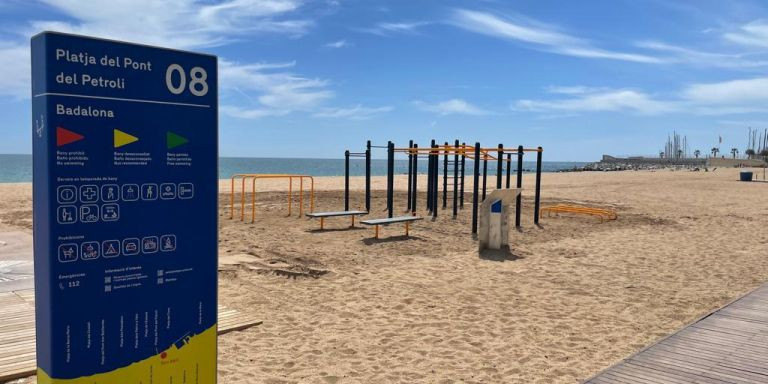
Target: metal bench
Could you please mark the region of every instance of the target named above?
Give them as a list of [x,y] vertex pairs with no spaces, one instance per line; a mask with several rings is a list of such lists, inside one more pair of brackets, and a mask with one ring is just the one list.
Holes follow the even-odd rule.
[[406,231],[405,235],[408,236],[409,234],[410,223],[418,220],[422,220],[422,217],[410,216],[401,216],[397,217],[365,220],[360,221],[361,224],[370,225],[375,226],[375,234],[374,238],[377,239],[379,238],[379,226],[392,224],[399,223],[405,223],[405,227]]
[[334,212],[321,212],[307,213],[306,216],[310,218],[320,218],[320,230],[324,229],[324,222],[325,218],[338,217],[342,217],[351,216],[351,227],[355,227],[355,216],[366,215],[369,213],[366,211],[336,211]]

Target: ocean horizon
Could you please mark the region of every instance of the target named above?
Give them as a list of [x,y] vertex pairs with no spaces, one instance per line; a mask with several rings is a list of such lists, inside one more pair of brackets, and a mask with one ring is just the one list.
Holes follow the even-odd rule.
[[[344,159],[276,158],[219,157],[219,178],[224,179],[238,173],[281,173],[304,174],[315,176],[344,176]],[[32,182],[32,155],[24,154],[0,154],[0,183]],[[576,162],[542,161],[542,172],[553,172],[570,170],[584,165],[588,162]],[[376,176],[385,176],[387,172],[387,161],[383,159],[371,159],[371,175]],[[365,176],[364,159],[350,159],[350,176]],[[408,164],[407,160],[399,159],[395,161],[395,174],[407,174]],[[523,161],[523,172],[535,172],[536,161]],[[496,172],[496,161],[488,161],[488,171],[491,175]],[[419,161],[419,173],[426,173],[426,160]],[[472,161],[467,161],[466,168],[471,173]],[[512,170],[516,171],[516,163],[513,159]]]

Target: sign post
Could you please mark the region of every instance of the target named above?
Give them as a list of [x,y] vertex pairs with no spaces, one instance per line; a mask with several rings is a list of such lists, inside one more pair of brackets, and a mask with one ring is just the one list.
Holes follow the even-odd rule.
[[508,223],[509,205],[521,192],[521,188],[510,188],[508,189],[497,189],[491,192],[485,200],[480,205],[478,244],[478,250],[481,254],[485,249],[498,250],[509,249],[509,236]]
[[213,56],[51,32],[32,37],[32,69],[34,242],[38,383],[88,384],[216,383],[217,265],[217,88],[217,58]]

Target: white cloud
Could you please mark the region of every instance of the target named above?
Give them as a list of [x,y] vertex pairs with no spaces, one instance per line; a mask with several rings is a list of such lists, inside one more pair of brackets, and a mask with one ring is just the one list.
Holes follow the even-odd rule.
[[221,111],[232,116],[244,118],[257,118],[267,116],[279,116],[298,111],[310,112],[334,96],[334,92],[326,88],[329,84],[328,80],[308,78],[283,71],[270,72],[268,70],[292,68],[296,63],[271,63],[241,64],[221,59],[219,65],[219,74],[221,81],[221,88],[225,91],[234,91],[244,96],[249,101],[250,107],[224,107]]
[[434,103],[428,103],[421,101],[413,101],[414,105],[425,111],[436,113],[440,115],[448,115],[455,114],[472,115],[477,116],[490,114],[490,112],[469,103],[461,99],[451,99],[445,101]]
[[345,118],[355,120],[368,120],[376,115],[392,111],[394,108],[390,106],[376,107],[365,107],[358,105],[351,108],[326,108],[312,115],[315,117],[324,118]]
[[[105,6],[97,6],[82,0],[42,0],[48,5],[66,17],[68,21],[34,21],[30,23],[28,34],[42,30],[55,30],[179,48],[199,48],[228,44],[239,39],[264,32],[295,36],[306,33],[311,21],[288,17],[301,6],[301,2],[293,0],[225,0],[217,3],[201,0],[177,0],[163,1],[141,0],[116,0]],[[295,62],[275,63],[238,63],[220,57],[219,68],[220,89],[227,100],[235,103],[221,106],[222,113],[243,118],[256,118],[270,116],[280,116],[296,112],[312,113],[334,96],[327,80],[301,76],[289,71],[297,66]],[[14,43],[0,44],[0,65],[4,70],[4,76],[0,78],[0,94],[16,97],[29,97],[29,51],[25,40]]]
[[339,48],[347,47],[351,46],[351,43],[344,39],[333,42],[332,42],[325,44],[325,47],[338,49]]
[[563,55],[588,58],[616,60],[645,63],[663,63],[662,59],[646,55],[612,51],[594,47],[589,41],[560,32],[554,27],[531,19],[520,17],[503,19],[491,13],[461,9],[457,9],[454,13],[451,23],[466,30],[494,37],[530,44],[542,50]]
[[414,33],[417,29],[432,23],[424,21],[416,21],[412,22],[381,22],[372,27],[359,29],[359,31],[383,36],[395,33]]
[[549,115],[553,113],[624,112],[630,112],[647,115],[655,115],[671,113],[684,113],[698,115],[734,115],[759,112],[764,113],[768,112],[768,77],[741,79],[712,83],[698,83],[687,85],[672,96],[665,98],[657,98],[641,91],[628,89],[613,89],[577,86],[563,87],[550,87],[544,88],[548,93],[571,96],[567,98],[532,100],[528,99],[518,100],[511,105],[513,110],[541,113]]
[[597,87],[575,86],[549,86],[544,89],[549,93],[558,94],[574,95],[579,94],[592,93],[608,89],[607,88]]
[[303,18],[282,18],[300,7],[300,2],[292,0],[228,0],[215,4],[200,0],[173,0],[165,1],[143,0],[111,0],[108,5],[96,6],[90,1],[80,0],[42,0],[47,4],[75,21],[33,21],[30,33],[46,30],[84,34],[176,48],[196,48],[217,46],[257,33],[277,33],[298,36],[306,33],[312,22]]
[[225,105],[220,107],[220,111],[224,114],[233,117],[245,119],[257,119],[272,116],[283,116],[289,112],[283,111],[277,111],[258,107],[248,108],[230,105]]
[[[3,75],[0,79],[0,96],[29,97],[30,79],[28,37],[42,30],[50,30],[89,35],[177,48],[198,48],[222,45],[261,32],[275,33],[296,36],[306,33],[312,22],[307,20],[287,17],[302,5],[298,0],[225,0],[215,4],[202,0],[173,0],[165,1],[143,0],[111,0],[108,5],[95,6],[92,1],[78,0],[41,0],[47,5],[63,15],[69,21],[45,20],[30,21],[27,27],[23,27],[15,40],[0,41],[0,66],[3,70]],[[283,79],[294,86],[303,83],[290,79]],[[277,103],[279,99],[266,96],[265,101]],[[246,67],[252,72],[257,70],[257,66]],[[257,82],[264,80],[260,77],[250,81]]]
[[567,99],[545,100],[519,100],[513,104],[513,109],[518,110],[538,112],[609,112],[626,111],[644,114],[656,114],[674,111],[674,107],[668,103],[655,100],[647,94],[635,90],[623,89],[616,90],[605,90],[583,93],[578,93],[576,97]]
[[768,101],[768,77],[760,77],[762,78],[743,79],[714,83],[693,84],[685,88],[682,92],[682,96],[687,99],[702,104],[719,104],[717,105],[747,106],[757,104],[767,105]]
[[768,66],[768,61],[749,59],[747,54],[705,52],[688,48],[657,41],[641,41],[634,44],[639,47],[665,53],[669,56],[665,59],[671,63],[684,63],[704,67],[712,67],[738,69],[742,69],[762,67]]
[[743,45],[764,48],[768,48],[768,22],[765,20],[756,20],[740,27],[737,31],[727,32],[723,36],[726,40]]

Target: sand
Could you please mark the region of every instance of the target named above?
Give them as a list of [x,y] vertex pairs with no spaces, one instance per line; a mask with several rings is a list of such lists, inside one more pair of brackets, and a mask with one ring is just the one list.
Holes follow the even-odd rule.
[[[617,209],[619,220],[603,223],[588,217],[542,217],[540,228],[532,225],[532,175],[524,176],[523,229],[510,231],[511,255],[502,261],[479,258],[470,233],[470,210],[468,205],[455,220],[444,210],[436,221],[426,220],[414,224],[411,238],[404,238],[402,225],[384,228],[382,240],[372,241],[373,229],[346,230],[348,219],[327,220],[328,231],[318,232],[319,223],[288,216],[284,181],[259,182],[255,224],[229,219],[229,181],[220,182],[220,256],[237,262],[220,267],[220,302],[231,308],[258,313],[264,325],[221,336],[219,346],[219,383],[576,383],[768,280],[768,202],[768,182],[739,183],[737,171],[721,169],[714,172],[627,172],[543,174],[543,203],[574,202]],[[30,184],[4,184],[0,186],[0,229],[31,229]],[[317,211],[342,209],[342,177],[316,178]],[[352,178],[352,209],[362,208],[362,178]],[[373,216],[384,217],[383,190],[374,191]],[[395,196],[399,212],[406,204],[402,190]],[[383,188],[384,178],[374,178],[374,188]],[[404,177],[398,176],[397,187],[405,187]]]

